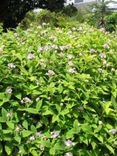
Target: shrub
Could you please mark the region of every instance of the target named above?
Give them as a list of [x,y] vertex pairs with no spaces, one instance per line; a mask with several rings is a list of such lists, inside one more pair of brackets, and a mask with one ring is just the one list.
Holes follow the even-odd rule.
[[70,4],[65,7],[64,8],[62,12],[66,15],[71,17],[75,15],[76,15],[77,11],[78,11],[76,7],[72,4]]
[[111,15],[107,16],[106,17],[106,30],[110,32],[112,32],[116,30],[117,20],[117,13],[112,13]]
[[117,57],[116,48],[117,50],[116,34],[109,34],[101,30],[97,30],[84,24],[69,28],[55,28],[39,26],[34,26],[27,30],[22,30],[18,28],[13,32],[3,33],[0,37],[0,68],[1,66],[0,75],[0,155],[19,156],[23,155],[42,156],[63,156],[72,155],[76,156],[109,155],[116,155],[117,151],[117,142],[116,138],[117,132],[117,107],[116,103],[117,97]]
[[38,25],[36,26],[41,25],[48,25],[48,24],[52,26],[53,27],[65,27],[67,18],[69,21],[69,18],[65,16],[65,15],[60,12],[57,13],[46,10],[43,10],[38,13],[30,12],[26,15],[26,17],[25,18],[20,25],[20,27],[26,29],[33,25]]

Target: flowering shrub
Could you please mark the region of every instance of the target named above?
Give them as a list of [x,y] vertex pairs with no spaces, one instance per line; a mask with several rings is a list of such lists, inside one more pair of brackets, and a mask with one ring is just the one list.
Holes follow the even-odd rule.
[[117,151],[117,70],[117,35],[107,33],[103,30],[97,30],[85,24],[82,25],[78,25],[72,28],[52,28],[48,26],[44,26],[33,27],[24,31],[18,28],[13,32],[3,33],[0,37],[0,109],[0,155],[19,156],[31,155],[34,156],[52,156],[93,156],[105,155],[104,156],[116,155]]

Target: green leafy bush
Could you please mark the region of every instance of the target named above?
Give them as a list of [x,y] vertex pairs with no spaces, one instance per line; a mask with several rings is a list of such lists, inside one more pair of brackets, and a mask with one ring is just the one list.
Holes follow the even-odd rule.
[[31,12],[27,13],[27,14],[24,20],[21,22],[20,27],[24,29],[26,29],[33,25],[38,25],[36,26],[42,25],[46,26],[46,25],[50,24],[48,25],[51,25],[51,27],[65,27],[67,22],[65,21],[68,20],[69,22],[69,17],[66,16],[60,12],[57,13],[46,10],[43,10],[38,13]]
[[0,37],[0,102],[0,155],[19,156],[23,156],[28,155],[37,156],[41,155],[46,156],[94,156],[104,155],[105,156],[116,155],[117,151],[117,55],[116,51],[117,47],[117,38],[116,34],[111,34],[107,33],[102,30],[98,30],[85,24],[77,25],[72,28],[57,28],[41,26],[34,26],[27,30],[22,30],[18,28],[13,32],[3,33]]
[[117,13],[113,13],[109,16],[106,16],[106,30],[110,32],[112,32],[116,30],[117,20]]
[[78,11],[76,7],[72,4],[67,5],[66,7],[64,7],[62,12],[66,15],[71,17],[72,16],[76,15]]

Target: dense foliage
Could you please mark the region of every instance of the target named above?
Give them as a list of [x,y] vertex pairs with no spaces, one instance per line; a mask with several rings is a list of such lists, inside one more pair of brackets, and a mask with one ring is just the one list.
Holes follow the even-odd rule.
[[3,33],[0,37],[0,109],[0,155],[19,156],[31,155],[36,156],[42,155],[45,156],[65,156],[97,156],[101,155],[105,156],[116,155],[117,151],[117,86],[117,39],[117,33],[112,34],[106,33],[103,29],[97,30],[85,24],[75,26],[71,28],[60,28],[50,27],[47,23],[43,23],[42,26],[36,26],[24,31],[18,28],[13,32]]

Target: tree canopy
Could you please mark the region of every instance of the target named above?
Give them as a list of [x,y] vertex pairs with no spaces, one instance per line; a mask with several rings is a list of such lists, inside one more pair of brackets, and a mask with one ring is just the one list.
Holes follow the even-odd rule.
[[0,0],[1,1],[0,10],[0,22],[1,20],[4,24],[4,27],[5,29],[11,27],[11,28],[15,28],[18,24],[24,17],[27,12],[35,8],[40,8],[47,9],[51,11],[54,11],[62,9],[64,5],[64,0],[16,0],[18,1],[14,0],[3,0],[5,1]]

